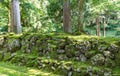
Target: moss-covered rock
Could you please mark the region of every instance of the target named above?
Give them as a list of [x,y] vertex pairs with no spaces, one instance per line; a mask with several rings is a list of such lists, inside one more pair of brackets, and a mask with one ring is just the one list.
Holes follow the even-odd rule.
[[4,45],[4,37],[0,37],[0,47],[1,49]]
[[8,51],[11,52],[15,52],[21,48],[21,45],[19,39],[15,39],[11,40],[12,39],[8,40],[8,46],[5,48],[8,48]]
[[89,59],[93,56],[96,55],[97,51],[95,50],[92,50],[85,52],[85,57],[86,55],[87,59]]
[[69,44],[71,45],[66,45],[65,48],[65,53],[68,58],[74,57],[75,56],[75,52],[76,50],[74,46],[75,45]]
[[112,68],[116,66],[116,64],[112,59],[108,58],[106,58],[105,61],[105,66],[110,67]]
[[93,65],[104,65],[105,63],[105,57],[101,54],[97,54],[91,58],[91,61]]

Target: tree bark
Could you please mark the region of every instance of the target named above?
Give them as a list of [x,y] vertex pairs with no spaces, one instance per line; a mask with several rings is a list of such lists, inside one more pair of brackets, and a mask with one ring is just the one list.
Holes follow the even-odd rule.
[[21,28],[20,17],[20,11],[19,4],[19,0],[11,0],[11,18],[12,22],[11,20],[12,30],[13,32],[18,34],[22,32]]
[[103,35],[105,38],[105,18],[102,18],[103,26]]
[[83,4],[83,0],[78,0],[78,32],[82,32],[81,31],[83,32],[83,28],[82,19],[82,14]]
[[8,11],[8,32],[11,32],[11,4],[9,0]]
[[100,36],[100,26],[99,21],[99,17],[97,17],[96,20],[96,35],[99,36]]
[[73,32],[72,31],[72,28],[70,22],[70,0],[64,0],[63,5],[63,26],[64,32],[69,33]]
[[11,29],[10,24],[11,26],[10,15],[10,9],[8,9],[8,32],[12,31],[11,30],[10,27]]

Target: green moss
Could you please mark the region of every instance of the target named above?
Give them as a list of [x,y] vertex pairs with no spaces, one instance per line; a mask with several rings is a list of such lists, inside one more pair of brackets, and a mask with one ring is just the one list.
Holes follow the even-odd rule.
[[88,59],[95,55],[97,55],[95,54],[99,51],[95,50],[91,50],[86,52],[85,51],[85,55]]
[[66,45],[65,48],[66,56],[70,58],[74,56],[75,55],[75,51],[76,51],[75,47],[71,44],[72,45]]
[[[119,76],[119,72],[117,71],[120,71],[118,68],[112,68],[104,65],[99,66],[95,66],[91,64],[90,65],[89,59],[98,53],[101,53],[97,51],[99,46],[104,46],[105,48],[105,50],[109,47],[111,43],[116,46],[117,45],[116,43],[120,38],[100,38],[96,36],[82,35],[74,35],[62,33],[51,33],[45,34],[33,33],[29,34],[25,33],[27,34],[19,35],[18,36],[13,34],[4,35],[5,39],[6,37],[6,43],[4,44],[9,44],[15,39],[22,39],[23,43],[25,40],[25,45],[22,46],[21,49],[15,49],[15,52],[16,54],[9,62],[19,65],[17,64],[23,64],[26,66],[30,67],[34,67],[39,68],[40,66],[38,63],[38,61],[42,62],[43,65],[41,66],[43,67],[42,70],[49,71],[56,74],[61,75],[67,75],[68,71],[66,70],[70,67],[74,68],[72,69],[76,69],[78,68],[82,70],[83,70],[83,72],[78,74],[79,73],[73,72],[73,74],[75,76],[80,75],[84,75],[85,73],[84,71],[88,68],[86,67],[92,66],[93,68],[93,70],[97,70],[97,71],[104,68],[111,69],[111,70],[113,69],[113,72],[118,74]],[[86,62],[75,61],[74,59],[76,50],[77,50],[76,47],[77,44],[85,46],[88,48],[85,53],[86,58],[87,56],[88,61]],[[114,55],[116,55],[115,60],[118,65],[120,65],[120,61],[119,63],[120,57],[120,52]],[[60,49],[65,50],[65,53],[59,54],[55,51]],[[4,58],[6,61],[6,59],[11,57],[11,53],[6,53]],[[67,59],[59,60],[58,59],[58,58],[60,55],[65,56],[67,56]],[[25,52],[28,47],[29,49],[30,47],[31,53],[27,53]],[[87,41],[89,42],[88,45],[83,43]],[[90,47],[93,45],[98,45],[93,48]],[[49,53],[43,53],[43,51],[47,51]],[[36,45],[32,45],[33,41],[35,44]],[[28,43],[31,46],[27,46]],[[56,65],[53,67],[51,66]],[[41,56],[40,54],[41,52]],[[95,48],[97,49],[94,49]],[[61,68],[62,67],[64,68]]]
[[9,51],[8,53],[4,53],[4,56],[3,61],[5,61],[11,58],[11,53]]
[[52,74],[54,73],[47,70],[42,70],[33,68],[29,68],[24,66],[17,66],[13,64],[10,63],[0,62],[0,75],[5,76],[60,76],[62,75],[54,74]]
[[2,51],[0,51],[0,60],[1,62],[4,58],[4,52]]
[[23,34],[19,34],[9,33],[3,36],[7,38],[12,38],[16,39],[21,37],[22,35]]
[[108,37],[104,38],[100,38],[101,41],[104,41],[108,43],[113,43],[113,44],[118,41],[120,40],[120,38]]
[[120,66],[120,49],[117,54],[114,56],[116,57],[115,60],[118,66]]
[[31,53],[33,54],[37,54],[39,52],[37,47],[33,46],[31,48]]
[[119,66],[115,68],[113,68],[113,72],[114,76],[120,76],[120,71]]

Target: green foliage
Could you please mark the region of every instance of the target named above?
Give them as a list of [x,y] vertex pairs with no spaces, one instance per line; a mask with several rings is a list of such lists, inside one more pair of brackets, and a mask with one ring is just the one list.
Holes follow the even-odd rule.
[[5,25],[0,27],[0,31],[5,32],[7,31],[8,27],[9,26]]
[[[62,28],[63,26],[63,1],[61,0],[35,0],[37,1],[31,0],[20,0],[20,4],[21,18],[21,24],[23,28],[23,32],[42,32],[40,33],[56,31],[56,32],[60,32],[64,29]],[[115,27],[115,28],[114,29],[118,28],[119,24],[120,24],[119,16],[119,12],[120,8],[119,9],[120,3],[120,1],[118,0],[84,0],[84,3],[81,14],[82,14],[82,18],[81,23],[82,21],[83,26],[94,26],[93,28],[89,28],[90,31],[91,30],[95,29],[95,18],[98,16],[104,16],[106,17],[105,21],[107,24],[107,26],[105,27],[111,28]],[[0,3],[0,28],[4,30],[0,30],[2,31],[7,31],[6,28],[7,27],[9,18],[8,17],[8,12],[10,9],[10,0],[1,0]],[[73,33],[77,31],[78,25],[78,1],[76,0],[71,0],[70,3],[71,17],[71,21],[72,29]],[[84,29],[85,31],[89,29],[85,29],[87,27],[84,27]]]

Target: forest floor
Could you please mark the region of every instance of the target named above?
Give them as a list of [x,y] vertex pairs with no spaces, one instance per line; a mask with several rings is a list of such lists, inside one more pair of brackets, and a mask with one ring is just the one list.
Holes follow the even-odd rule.
[[8,62],[9,63],[4,62],[0,62],[0,76],[59,76],[55,74],[51,73],[53,72],[42,71],[44,70],[39,70],[34,68],[30,68],[23,66],[17,66]]
[[[107,37],[120,37],[120,34],[118,32],[120,31],[114,30],[108,30],[110,31],[105,31],[106,38]],[[96,35],[96,29],[94,28],[86,28],[86,31],[91,35],[97,36]],[[101,29],[100,34],[100,36],[103,37],[103,31]],[[91,31],[91,29],[92,29],[92,30]]]

